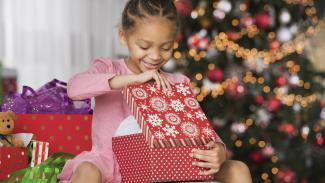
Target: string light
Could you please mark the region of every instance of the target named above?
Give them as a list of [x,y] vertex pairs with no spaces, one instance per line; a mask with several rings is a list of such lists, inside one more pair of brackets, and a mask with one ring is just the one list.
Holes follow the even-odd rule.
[[[304,48],[304,44],[307,36],[311,36],[320,31],[320,30],[323,25],[318,19],[316,15],[316,9],[314,5],[313,1],[303,1],[289,0],[285,0],[286,3],[291,4],[300,4],[306,7],[305,14],[313,20],[314,25],[309,26],[305,32],[299,35],[297,35],[295,39],[286,43],[282,44],[279,49],[274,51],[273,50],[269,50],[251,51],[256,48],[251,49],[247,49],[239,45],[233,41],[229,39],[226,33],[222,32],[218,34],[215,38],[214,46],[220,51],[224,51],[227,50],[227,52],[234,54],[236,57],[246,59],[253,60],[257,58],[261,58],[268,63],[272,63],[277,61],[294,52],[301,54]],[[251,38],[255,36],[260,32],[256,25],[251,25],[246,28],[243,28],[238,34],[239,39],[246,35]],[[273,32],[268,34],[268,40],[274,40],[277,35]],[[233,25],[236,25],[236,18],[232,22]],[[268,9],[270,6],[265,6],[264,8]],[[313,7],[307,7],[311,5]]]

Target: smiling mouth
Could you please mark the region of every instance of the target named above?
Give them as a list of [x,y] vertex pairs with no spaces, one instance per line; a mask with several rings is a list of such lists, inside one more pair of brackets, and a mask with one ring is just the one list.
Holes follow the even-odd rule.
[[150,69],[155,69],[159,68],[162,62],[156,64],[152,64],[144,61],[141,61],[144,63],[145,67],[149,68]]

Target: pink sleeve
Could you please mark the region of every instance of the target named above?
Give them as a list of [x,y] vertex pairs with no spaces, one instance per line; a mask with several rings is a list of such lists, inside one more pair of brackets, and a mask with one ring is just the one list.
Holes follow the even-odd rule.
[[100,58],[95,60],[91,63],[90,68],[86,71],[75,75],[68,81],[67,92],[68,90],[68,95],[71,99],[76,100],[81,100],[101,95],[106,93],[110,91],[111,89],[109,85],[108,81],[116,75],[116,69],[113,64],[113,61],[109,59]]

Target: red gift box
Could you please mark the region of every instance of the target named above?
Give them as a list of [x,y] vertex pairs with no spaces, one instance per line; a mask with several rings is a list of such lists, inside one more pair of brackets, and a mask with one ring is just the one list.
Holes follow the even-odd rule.
[[[122,176],[122,182],[136,183],[149,182],[181,181],[202,180],[212,180],[214,176],[203,176],[199,175],[199,172],[207,169],[192,166],[192,162],[197,161],[196,159],[190,157],[189,154],[194,147],[153,148],[150,148],[142,134],[134,134],[132,135],[122,136],[113,138],[113,150],[117,158],[120,168],[120,172]],[[206,149],[204,146],[198,146],[194,148]]]
[[188,155],[194,148],[199,149],[207,149],[204,145],[211,141],[222,142],[213,129],[198,103],[195,99],[190,87],[186,84],[177,84],[172,86],[172,91],[165,92],[158,90],[156,84],[147,84],[128,86],[124,92],[127,101],[141,129],[142,133],[138,134],[116,137],[113,138],[113,149],[120,167],[123,182],[155,182],[178,181],[201,180],[212,180],[214,175],[206,176],[200,176],[199,172],[206,169],[193,166],[192,162],[197,160]]
[[4,147],[1,147],[0,150],[0,180],[3,180],[9,177],[11,173],[17,170],[25,168],[28,166],[28,159],[27,148]]
[[64,152],[74,154],[76,155],[86,150],[86,151],[90,150],[92,145],[91,138],[91,125],[92,115],[76,115],[54,114],[18,114],[17,117],[18,118],[15,122],[15,126],[14,133],[34,133],[34,139],[38,141],[49,142],[49,150],[48,154],[49,156],[56,152]]
[[171,91],[167,92],[157,89],[157,84],[152,84],[149,83],[141,85],[133,85],[126,88],[125,94],[129,105],[133,113],[139,124],[142,131],[145,136],[147,141],[152,148],[184,146],[194,146],[206,144],[212,140],[215,141],[221,141],[220,139],[213,129],[192,92],[187,84],[180,83],[173,86]]

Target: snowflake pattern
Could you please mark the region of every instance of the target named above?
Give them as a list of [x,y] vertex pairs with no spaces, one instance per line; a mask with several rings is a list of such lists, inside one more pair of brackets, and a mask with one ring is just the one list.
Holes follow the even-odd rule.
[[160,131],[156,131],[154,134],[155,137],[159,139],[157,140],[161,140],[165,139],[165,135],[159,130]]
[[140,99],[144,99],[148,97],[148,96],[145,90],[141,88],[134,88],[132,91],[133,95],[137,98]]
[[198,109],[199,107],[199,105],[197,101],[193,98],[188,97],[188,99],[187,97],[184,101],[186,106],[188,106],[190,108],[194,109]]
[[148,115],[148,121],[153,127],[160,126],[161,126],[161,125],[163,121],[162,118],[161,120],[157,114],[152,114],[154,115]]
[[203,130],[203,134],[207,136],[212,136],[213,134],[213,133],[212,129],[208,127],[204,127],[202,130]]
[[157,92],[157,90],[154,85],[149,85],[148,88],[151,93],[153,93]]
[[179,99],[176,100],[172,100],[170,105],[176,112],[181,111],[185,110],[184,109],[184,103],[183,105]]
[[206,119],[207,119],[204,113],[200,111],[199,112],[195,112],[195,114],[196,118],[202,120],[202,121]]
[[165,116],[167,122],[174,125],[177,125],[181,123],[181,120],[177,114],[171,113],[167,113]]
[[143,104],[139,107],[144,110],[148,110],[148,106],[144,104]]
[[162,98],[158,97],[154,97],[150,99],[150,103],[152,107],[153,108],[158,111],[161,112],[166,111],[168,108],[167,102]]
[[177,91],[179,93],[180,93],[185,96],[188,94],[190,94],[189,87],[184,85],[185,84],[178,84],[180,85],[176,85]]
[[163,91],[164,94],[169,97],[174,96],[174,92],[170,90],[165,90],[167,91]]
[[193,116],[191,113],[186,113],[186,117],[190,119],[194,117]]
[[166,136],[169,136],[176,137],[177,133],[178,135],[179,133],[175,128],[175,126],[169,126],[167,123],[164,128],[163,126],[163,130],[165,131]]
[[199,136],[199,128],[194,124],[189,122],[185,122],[187,123],[183,123],[181,126],[182,130],[183,133],[189,137],[195,137]]

